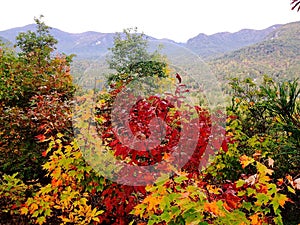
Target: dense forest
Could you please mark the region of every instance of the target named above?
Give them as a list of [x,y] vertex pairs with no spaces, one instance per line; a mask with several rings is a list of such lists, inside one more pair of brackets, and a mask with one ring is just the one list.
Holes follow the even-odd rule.
[[[171,62],[159,49],[148,53],[148,42],[144,34],[134,29],[127,29],[115,35],[113,47],[109,48],[109,57],[105,60],[106,69],[101,71],[104,86],[97,86],[97,76],[88,77],[87,68],[92,68],[90,62],[74,60],[74,56],[55,52],[58,42],[50,33],[50,28],[39,18],[35,18],[37,30],[19,33],[16,39],[16,46],[1,44],[0,51],[0,224],[111,224],[120,225],[187,224],[194,225],[223,224],[250,225],[279,224],[296,225],[300,223],[300,90],[298,77],[299,59],[299,40],[281,38],[280,34],[285,32],[294,37],[300,32],[295,28],[281,26],[279,36],[213,60],[209,64],[217,78],[224,85],[220,87],[229,99],[229,104],[211,107],[204,101],[201,88],[178,68],[174,67]],[[269,58],[260,59],[261,51],[267,50]],[[195,68],[190,63],[188,73],[195,74]],[[215,93],[212,99],[221,98],[220,93]],[[189,58],[180,58],[186,66]],[[131,106],[128,102],[129,98],[135,101]],[[210,77],[204,77],[208,83]],[[81,86],[86,81],[90,84]]]

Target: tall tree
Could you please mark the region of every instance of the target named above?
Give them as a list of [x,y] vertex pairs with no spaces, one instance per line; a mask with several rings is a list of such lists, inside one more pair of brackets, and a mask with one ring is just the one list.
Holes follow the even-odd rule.
[[34,18],[34,20],[36,24],[36,31],[32,31],[22,32],[16,37],[16,45],[20,48],[21,52],[20,51],[20,56],[28,58],[37,57],[38,63],[39,65],[44,61],[50,60],[51,56],[51,53],[56,49],[55,45],[59,42],[49,33],[51,28],[44,23],[41,19],[43,18],[43,14],[38,18]]
[[39,178],[43,178],[45,172],[40,168],[45,159],[41,153],[47,145],[42,141],[57,133],[72,133],[70,113],[70,103],[74,90],[74,86],[72,82],[72,77],[70,73],[70,63],[71,57],[63,55],[55,55],[51,54],[55,49],[55,45],[57,41],[50,33],[49,28],[39,19],[35,18],[36,26],[37,30],[24,33],[20,33],[17,40],[18,53],[0,46],[0,175],[3,173],[12,174],[15,172],[19,172],[20,177],[29,180]]
[[153,52],[148,52],[148,41],[146,36],[142,33],[138,33],[137,28],[127,28],[129,29],[124,29],[122,33],[116,33],[116,36],[114,38],[114,43],[113,47],[109,49],[111,53],[107,59],[108,64],[110,69],[116,70],[116,73],[108,75],[107,80],[109,85],[114,84],[120,82],[125,83],[137,77],[152,76],[156,75],[160,77],[166,76],[165,72],[166,64],[164,61],[164,57],[157,50]]

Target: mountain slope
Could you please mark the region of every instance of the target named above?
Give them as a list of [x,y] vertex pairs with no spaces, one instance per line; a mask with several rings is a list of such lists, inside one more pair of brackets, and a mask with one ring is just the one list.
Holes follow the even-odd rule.
[[[75,34],[65,32],[55,28],[53,28],[50,32],[58,41],[57,48],[59,52],[63,52],[67,54],[75,54],[79,56],[79,58],[89,58],[98,57],[106,53],[108,48],[112,46],[114,33],[87,32]],[[17,35],[21,32],[25,32],[29,30],[36,31],[36,24],[32,24],[22,27],[14,28],[4,31],[0,31],[0,36],[2,36],[9,40],[10,42],[15,43],[15,39]]]
[[300,21],[283,25],[268,35],[265,40],[261,42],[248,47],[242,48],[210,61],[211,68],[216,75],[222,77],[234,77],[234,76],[259,78],[266,74],[275,78],[276,79],[284,80],[299,77],[300,65]]
[[263,41],[267,36],[275,30],[282,26],[280,25],[275,25],[268,28],[262,30],[258,30],[244,29],[240,31],[233,33],[225,32],[221,33],[217,33],[212,35],[199,34],[199,35],[193,38],[188,40],[185,46],[190,49],[199,55],[205,58],[212,56],[220,55],[220,54],[232,51],[247,46]]

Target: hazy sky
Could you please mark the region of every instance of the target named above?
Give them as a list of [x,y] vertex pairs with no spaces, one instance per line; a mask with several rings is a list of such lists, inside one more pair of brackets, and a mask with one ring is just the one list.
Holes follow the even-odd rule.
[[200,33],[211,34],[218,32],[234,32],[244,28],[259,29],[263,29],[275,24],[282,24],[300,20],[300,13],[290,10],[290,0],[198,0],[130,0],[88,0],[82,1],[72,0],[6,0],[1,2],[0,23],[0,30],[21,26],[33,23],[33,17],[42,14],[45,16],[44,20],[47,25],[69,32],[82,32],[87,31],[110,32],[122,31],[123,28],[134,27],[138,27],[140,31],[157,38],[168,38],[177,41],[185,42],[188,39],[195,36]]

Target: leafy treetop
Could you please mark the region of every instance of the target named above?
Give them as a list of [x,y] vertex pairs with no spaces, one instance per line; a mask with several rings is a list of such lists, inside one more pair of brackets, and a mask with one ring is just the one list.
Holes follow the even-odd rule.
[[21,49],[20,56],[32,57],[30,56],[38,56],[39,59],[49,60],[52,52],[56,49],[55,45],[59,42],[50,34],[50,30],[51,28],[44,23],[44,22],[40,20],[44,17],[42,15],[38,18],[34,18],[37,27],[36,28],[36,32],[33,31],[21,32],[16,38],[17,43],[15,44]]

